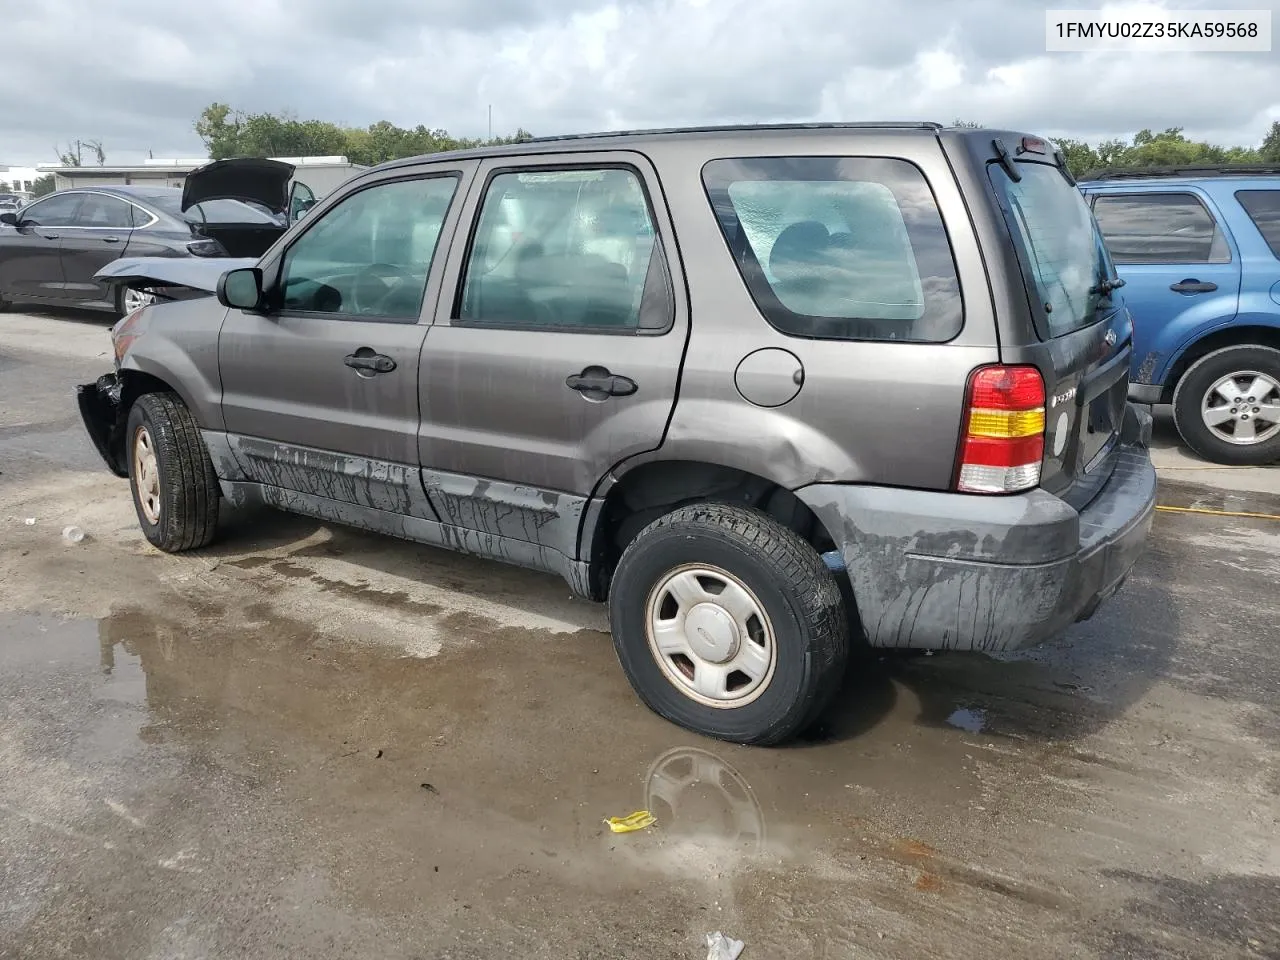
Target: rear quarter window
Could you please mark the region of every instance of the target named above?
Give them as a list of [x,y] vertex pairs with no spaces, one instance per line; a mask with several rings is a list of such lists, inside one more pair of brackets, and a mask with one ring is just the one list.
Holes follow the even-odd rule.
[[1236,198],[1259,231],[1275,256],[1280,259],[1280,189],[1268,190],[1242,190],[1235,193]]
[[772,326],[788,335],[820,339],[942,342],[954,338],[963,326],[963,307],[954,259],[936,201],[921,171],[909,162],[888,158],[763,157],[713,160],[703,168],[703,183],[729,249],[757,307]]

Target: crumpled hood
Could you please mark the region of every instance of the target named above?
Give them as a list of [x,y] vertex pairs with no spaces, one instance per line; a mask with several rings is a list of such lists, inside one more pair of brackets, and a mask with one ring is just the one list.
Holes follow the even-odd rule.
[[114,285],[122,285],[133,288],[148,287],[180,286],[211,293],[216,292],[218,279],[229,270],[256,266],[258,258],[141,257],[131,258],[125,257],[110,262],[95,274],[93,278]]
[[285,213],[288,207],[289,184],[296,169],[294,165],[280,161],[258,158],[235,158],[215,161],[198,168],[187,175],[184,182],[181,208],[184,212],[199,203],[212,200],[225,199],[255,202],[265,206],[275,213]]

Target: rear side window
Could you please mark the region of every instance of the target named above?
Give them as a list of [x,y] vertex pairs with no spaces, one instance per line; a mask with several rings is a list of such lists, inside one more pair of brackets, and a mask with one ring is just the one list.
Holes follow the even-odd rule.
[[1276,257],[1280,258],[1280,190],[1244,190],[1236,192],[1235,196],[1247,213]]
[[490,180],[477,224],[455,319],[465,324],[583,331],[596,330],[626,332],[665,330],[671,323],[670,287],[646,192],[638,175],[627,167],[540,169],[498,173]]
[[1188,193],[1145,193],[1125,195],[1099,195],[1094,206],[1094,213],[1114,261],[1119,264],[1227,263],[1231,258],[1225,237],[1213,217],[1198,197]]
[[824,339],[944,342],[958,335],[963,323],[963,307],[954,259],[937,205],[923,173],[907,161],[886,158],[774,157],[713,160],[703,168],[703,181],[725,239],[753,299],[768,322],[786,335]]

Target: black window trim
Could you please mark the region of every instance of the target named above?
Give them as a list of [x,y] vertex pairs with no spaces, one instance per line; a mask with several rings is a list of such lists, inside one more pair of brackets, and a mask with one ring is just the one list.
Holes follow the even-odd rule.
[[[459,188],[465,180],[465,171],[453,167],[440,171],[418,171],[363,184],[337,198],[318,215],[302,219],[305,228],[264,265],[264,274],[269,274],[267,316],[294,319],[313,319],[410,325],[422,323],[432,271],[436,269],[442,244],[445,240],[445,227],[455,204],[459,202]],[[404,182],[450,178],[456,183],[427,269],[417,315],[410,317],[395,317],[337,312],[286,309],[277,304],[282,293],[280,283],[288,255],[295,246],[330,213],[358,194],[383,186]]]
[[[1108,250],[1114,263],[1119,266],[1200,265],[1224,265],[1234,263],[1235,253],[1232,247],[1232,239],[1219,218],[1206,202],[1203,196],[1191,189],[1100,191],[1094,192],[1095,200],[1092,208],[1096,216],[1097,200],[1105,198],[1112,199],[1128,199],[1158,196],[1168,196],[1189,197],[1196,201],[1208,217],[1216,232],[1222,235],[1228,256],[1227,260],[1190,260],[1186,259],[1172,260],[1128,260],[1118,259],[1112,251],[1108,240]],[[1103,233],[1104,242],[1107,236]],[[1102,228],[1099,222],[1100,233]]]
[[[937,346],[954,342],[964,334],[968,319],[967,305],[953,238],[933,184],[924,169],[913,159],[900,155],[881,154],[815,153],[801,153],[719,154],[705,161],[699,170],[699,179],[715,228],[741,282],[758,313],[773,330],[786,337],[814,342],[896,344]],[[706,172],[708,165],[725,160],[740,161],[796,160],[798,159],[831,160],[887,160],[905,163],[918,173],[934,203],[950,255],[960,306],[959,322],[955,331],[948,338],[927,340],[880,337],[840,337],[808,336],[783,329],[774,324],[759,301],[748,277],[744,274],[717,214]],[[780,302],[766,278],[764,285],[765,295],[788,313],[793,313]],[[763,269],[748,243],[747,251],[764,279]],[[875,318],[846,318],[876,323]],[[843,318],[819,318],[838,320]]]
[[[674,328],[676,316],[674,280],[661,233],[658,216],[644,173],[635,164],[624,161],[570,161],[566,163],[543,162],[557,154],[539,154],[526,157],[501,158],[510,162],[490,170],[484,179],[471,220],[448,315],[448,325],[452,328],[503,331],[527,331],[566,334],[625,337],[666,335]],[[479,225],[493,180],[500,175],[532,171],[551,172],[611,170],[623,170],[632,174],[640,186],[654,232],[653,257],[662,257],[658,272],[666,288],[665,296],[668,306],[665,324],[661,327],[620,329],[616,327],[505,322],[501,323],[461,319],[459,314]],[[641,295],[641,307],[653,292],[647,289],[654,271],[652,258]]]
[[1232,196],[1243,211],[1259,236],[1274,258],[1280,261],[1280,240],[1273,246],[1271,242],[1263,232],[1252,212],[1241,199],[1241,194],[1257,194],[1272,193],[1280,197],[1280,188],[1262,188],[1258,187],[1246,188],[1242,187],[1234,191]]

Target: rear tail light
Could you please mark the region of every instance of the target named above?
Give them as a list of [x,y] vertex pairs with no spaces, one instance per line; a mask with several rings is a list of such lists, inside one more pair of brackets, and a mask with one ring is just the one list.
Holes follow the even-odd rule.
[[188,242],[186,246],[189,253],[198,257],[225,257],[229,255],[220,242],[214,239],[202,239]]
[[1039,484],[1044,450],[1045,416],[1045,390],[1043,378],[1036,367],[994,365],[977,368],[969,378],[956,484],[956,490],[972,493],[1010,493],[1034,488]]

